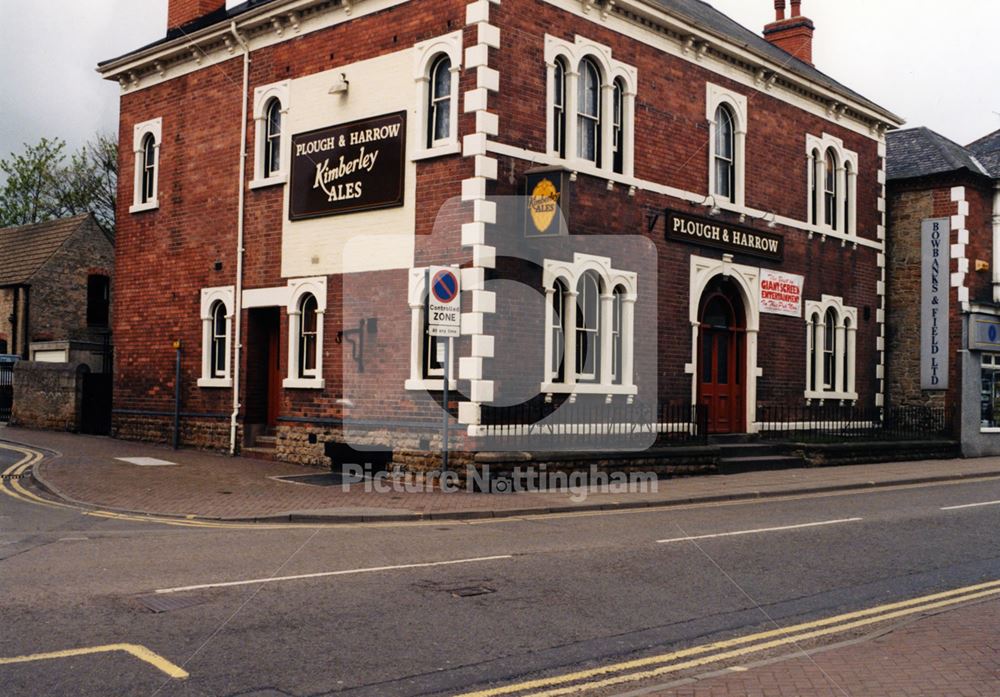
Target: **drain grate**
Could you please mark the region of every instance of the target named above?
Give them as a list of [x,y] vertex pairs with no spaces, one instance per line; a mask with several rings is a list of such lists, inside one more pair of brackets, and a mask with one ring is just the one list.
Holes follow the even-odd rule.
[[0,475],[0,479],[5,480],[25,479],[30,478],[30,471],[16,474],[4,474]]
[[139,596],[135,599],[146,609],[155,614],[179,610],[205,603],[207,599],[201,596],[195,595],[157,594]]

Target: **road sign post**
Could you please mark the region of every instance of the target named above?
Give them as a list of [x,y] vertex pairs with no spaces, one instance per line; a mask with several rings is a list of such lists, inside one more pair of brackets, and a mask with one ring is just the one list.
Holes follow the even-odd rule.
[[442,456],[442,469],[447,472],[449,464],[449,391],[451,352],[451,339],[460,337],[461,311],[460,284],[457,270],[449,267],[430,267],[427,274],[426,283],[428,298],[426,318],[427,324],[427,335],[437,337],[444,341],[443,370],[443,383]]

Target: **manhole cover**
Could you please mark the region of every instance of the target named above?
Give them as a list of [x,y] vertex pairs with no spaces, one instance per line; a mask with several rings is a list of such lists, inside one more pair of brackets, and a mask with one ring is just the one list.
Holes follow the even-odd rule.
[[151,612],[156,614],[183,609],[201,604],[206,602],[206,598],[196,595],[160,594],[139,596],[136,598],[140,604]]
[[490,594],[495,593],[496,589],[491,588],[484,586],[474,586],[470,587],[466,587],[453,589],[449,590],[453,596],[459,598],[464,598]]

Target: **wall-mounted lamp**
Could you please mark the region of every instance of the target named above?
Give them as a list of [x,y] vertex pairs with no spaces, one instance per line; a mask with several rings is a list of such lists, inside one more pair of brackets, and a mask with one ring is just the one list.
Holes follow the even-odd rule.
[[702,205],[709,209],[708,215],[712,216],[716,216],[721,213],[721,209],[718,205],[714,196],[715,195],[710,195],[705,198]]
[[767,228],[773,229],[777,227],[776,219],[776,215],[774,212],[770,212],[764,217],[767,221]]
[[336,95],[347,94],[349,90],[349,82],[346,77],[346,73],[341,73],[340,77],[334,84],[329,91],[329,94]]

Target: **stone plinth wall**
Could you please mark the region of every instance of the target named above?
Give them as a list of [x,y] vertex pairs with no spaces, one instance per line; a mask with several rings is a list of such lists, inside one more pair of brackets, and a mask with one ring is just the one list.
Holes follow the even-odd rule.
[[41,363],[22,361],[16,364],[14,372],[14,394],[11,424],[21,427],[75,432],[79,430],[81,421],[83,375],[90,371],[86,365],[70,363]]

